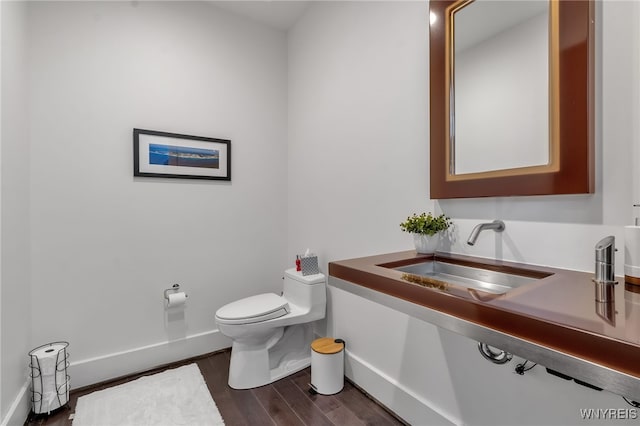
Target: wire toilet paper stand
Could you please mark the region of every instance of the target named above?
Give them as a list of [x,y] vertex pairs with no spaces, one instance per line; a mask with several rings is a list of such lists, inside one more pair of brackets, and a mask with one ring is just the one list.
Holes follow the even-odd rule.
[[35,414],[49,413],[54,410],[67,404],[69,400],[70,378],[67,373],[69,353],[67,352],[68,342],[61,341],[49,343],[38,347],[29,352],[30,360],[30,377],[32,381],[31,386],[31,394],[32,409]]

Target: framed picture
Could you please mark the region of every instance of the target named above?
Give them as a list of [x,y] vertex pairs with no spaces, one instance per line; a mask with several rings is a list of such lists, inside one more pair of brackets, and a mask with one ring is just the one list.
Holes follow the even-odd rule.
[[224,180],[231,181],[231,144],[230,140],[170,133],[139,129],[133,129],[134,153],[134,176],[198,179]]

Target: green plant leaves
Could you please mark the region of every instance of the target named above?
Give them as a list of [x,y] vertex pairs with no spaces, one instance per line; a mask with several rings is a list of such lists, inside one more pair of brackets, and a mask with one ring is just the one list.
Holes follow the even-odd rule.
[[414,213],[412,216],[407,217],[406,221],[405,221],[400,224],[401,229],[405,232],[432,235],[449,228],[452,223],[450,219],[443,214],[437,216],[433,216],[430,211],[428,214],[423,212],[419,215]]

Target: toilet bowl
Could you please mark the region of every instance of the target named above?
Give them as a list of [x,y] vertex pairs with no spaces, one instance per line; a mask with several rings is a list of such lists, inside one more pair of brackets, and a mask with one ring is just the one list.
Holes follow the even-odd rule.
[[289,269],[285,271],[283,292],[281,296],[274,293],[265,293],[245,298],[228,304],[217,310],[215,318],[219,331],[233,340],[228,385],[235,389],[247,389],[266,385],[296,372],[309,366],[311,361],[310,345],[313,339],[312,322],[324,318],[326,309],[326,279],[323,274],[305,275],[294,269]]

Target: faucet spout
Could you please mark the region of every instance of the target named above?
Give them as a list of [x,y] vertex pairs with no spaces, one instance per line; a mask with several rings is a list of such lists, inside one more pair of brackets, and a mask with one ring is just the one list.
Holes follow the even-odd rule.
[[486,223],[482,223],[475,226],[470,235],[467,241],[467,244],[472,246],[475,245],[476,241],[483,230],[493,229],[496,232],[501,232],[505,230],[505,225],[503,221],[499,220],[495,220],[492,222]]

